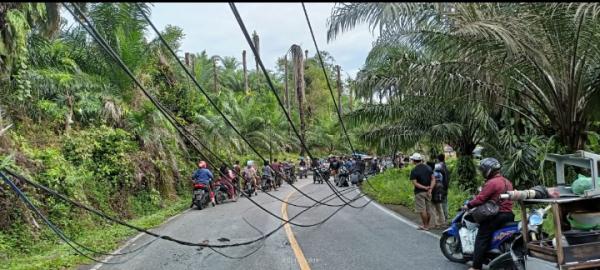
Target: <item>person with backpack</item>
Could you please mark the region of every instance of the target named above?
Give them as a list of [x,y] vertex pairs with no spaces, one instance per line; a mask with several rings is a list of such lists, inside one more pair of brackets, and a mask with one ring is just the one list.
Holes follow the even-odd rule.
[[445,162],[445,154],[441,154],[437,156],[438,164],[440,164],[442,168],[443,185],[444,185],[445,195],[442,203],[442,207],[444,214],[445,221],[449,219],[449,214],[447,197],[450,184],[450,178],[451,174]]
[[434,170],[433,175],[436,181],[435,185],[432,192],[432,198],[434,217],[434,228],[443,229],[446,222],[443,209],[443,204],[444,200],[447,196],[445,186],[444,188],[444,183],[442,171],[443,170],[442,165],[438,163],[434,165]]

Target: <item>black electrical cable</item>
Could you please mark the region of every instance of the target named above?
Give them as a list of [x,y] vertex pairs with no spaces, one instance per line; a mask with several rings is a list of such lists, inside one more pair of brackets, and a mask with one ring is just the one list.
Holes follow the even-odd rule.
[[[204,90],[193,75],[189,71],[170,46],[163,37],[160,32],[144,12],[141,12],[142,15],[153,29],[163,44],[170,52],[188,76],[207,99],[209,102],[225,121],[234,131],[239,136],[243,139],[243,140],[261,160],[266,161],[266,160],[249,142],[237,129],[218,107],[209,95]],[[300,135],[299,135],[288,114],[284,109],[287,118],[299,139],[300,139],[302,146],[310,157],[313,158]],[[283,105],[278,97],[270,79],[263,66],[259,57],[257,59],[267,76],[268,83],[274,92],[279,103],[283,109]],[[339,197],[343,204],[337,205],[323,204],[332,207],[338,207],[348,203],[338,194],[336,189],[332,187],[330,183],[328,185],[335,195]],[[319,203],[319,201],[313,198],[299,189],[293,184],[289,183],[294,189],[304,196],[315,202]],[[140,11],[144,11],[136,2],[135,4]],[[350,205],[353,209],[358,207]],[[253,52],[255,49],[253,46]],[[319,173],[316,170],[315,173]]]
[[[356,153],[349,136],[346,129],[342,118],[341,113],[338,109],[339,108],[335,98],[329,78],[327,74],[321,54],[315,38],[312,26],[310,22],[304,2],[301,2],[305,17],[312,37],[313,42],[317,52],[317,55],[319,59],[326,82],[328,88],[335,107],[339,121],[352,152],[352,153]],[[341,103],[341,99],[339,102]]]
[[[295,216],[289,219],[288,221],[284,220],[281,226],[265,235],[256,239],[238,243],[230,244],[213,245],[198,243],[194,243],[176,239],[169,236],[158,234],[109,216],[95,209],[89,207],[73,200],[43,185],[33,182],[26,178],[15,173],[10,170],[5,168],[4,171],[11,176],[46,192],[64,201],[81,208],[93,213],[106,219],[135,230],[159,238],[178,243],[182,245],[191,246],[221,248],[234,247],[252,244],[268,237],[273,234],[284,225],[290,223],[290,221],[296,218],[301,214],[319,205],[315,203],[313,207],[304,209]],[[343,205],[325,219],[317,223],[306,225],[301,225],[301,227],[312,227],[320,225],[324,223],[343,208]],[[321,201],[330,201],[336,198],[330,198],[334,194],[330,194]],[[352,201],[356,201],[366,195],[360,194]],[[3,175],[1,171],[0,175]]]
[[[80,15],[87,24],[87,27],[71,9],[67,5],[63,3],[63,5],[73,16],[92,36],[114,59],[129,76],[134,82],[142,91],[163,114],[168,115],[168,113],[163,108],[159,101],[155,100],[147,91],[141,84],[118,55],[114,51],[99,34],[93,26],[85,14],[76,6],[74,6],[75,9]],[[285,221],[276,214],[273,213],[257,203],[234,185],[234,186],[239,192],[250,200],[254,204],[262,210],[266,212],[272,216],[283,221]],[[167,119],[179,130],[178,125],[171,121],[167,115]],[[195,149],[208,160],[208,158],[197,148]],[[205,149],[210,151],[212,153],[200,140],[196,140],[203,145]],[[301,224],[290,223],[297,226]],[[185,136],[181,130],[180,133]],[[298,188],[297,191],[302,192]],[[214,156],[219,157],[213,153]],[[340,206],[334,205],[338,207]]]
[[[326,82],[329,92],[331,96],[338,119],[353,154],[356,153],[346,129],[342,116],[335,98],[329,78],[326,71],[325,64],[323,59],[315,37],[311,22],[310,21],[304,2],[301,3],[306,20],[312,39],[314,45],[316,50],[320,65],[322,69]],[[375,190],[378,190],[373,186],[367,181],[368,185]],[[340,104],[343,101],[339,100]]]
[[[253,43],[242,19],[237,9],[234,2],[229,2],[230,7],[245,37],[247,42],[256,58],[257,62],[261,68],[265,77],[266,77],[267,83],[274,94],[278,102],[296,135],[300,141],[302,146],[312,160],[315,158],[312,156],[303,139],[298,132],[282,102],[277,93],[270,77]],[[331,184],[327,178],[324,182],[327,182],[330,189],[339,197],[342,202],[347,203],[344,199]],[[360,207],[356,207],[350,204],[350,207],[355,208],[362,208]],[[320,174],[319,170],[314,170],[314,172]],[[314,201],[310,196],[304,195],[308,198]]]
[[[16,184],[7,177],[0,171],[0,176],[4,181],[5,183],[9,185],[18,196],[38,217],[44,221],[49,228],[53,231],[68,245],[80,255],[85,257],[91,260],[99,263],[116,264],[121,264],[127,261],[115,262],[104,262],[96,259],[86,254],[75,246],[79,246],[84,249],[93,253],[104,254],[91,249],[86,247],[76,242],[68,237],[47,218],[40,211],[16,185]],[[144,247],[148,247],[149,243],[144,246]],[[154,240],[150,242],[151,244]]]

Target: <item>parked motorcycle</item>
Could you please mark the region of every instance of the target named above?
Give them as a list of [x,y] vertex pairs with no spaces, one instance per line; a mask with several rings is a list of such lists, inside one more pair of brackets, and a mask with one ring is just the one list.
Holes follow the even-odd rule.
[[[206,208],[210,202],[211,202],[214,195],[215,194],[211,192],[209,193],[204,190],[207,186],[204,184],[200,183],[196,183],[193,187],[193,204],[200,210]],[[215,206],[214,202],[213,201],[213,206]]]
[[[460,263],[466,263],[472,256],[474,248],[475,237],[477,233],[477,224],[470,220],[469,211],[461,210],[457,214],[452,221],[450,227],[444,231],[440,240],[440,247],[443,254],[449,261]],[[496,231],[492,234],[492,240],[486,253],[486,261],[488,262],[509,251],[513,241],[520,233],[517,222],[510,222],[502,225],[500,229]]]

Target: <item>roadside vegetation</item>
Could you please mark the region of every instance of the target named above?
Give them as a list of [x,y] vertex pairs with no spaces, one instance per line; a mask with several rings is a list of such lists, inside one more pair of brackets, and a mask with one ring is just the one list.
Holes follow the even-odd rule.
[[[143,227],[156,225],[166,218],[189,206],[190,177],[200,157],[186,141],[81,26],[67,25],[65,17],[72,17],[59,3],[11,3],[0,3],[0,168],[9,168],[32,180],[115,217],[139,223]],[[235,161],[260,160],[224,121],[190,80],[167,49],[158,39],[148,40],[143,33],[151,29],[141,13],[150,14],[151,6],[142,4],[142,13],[131,3],[76,3],[151,94],[173,113],[178,121],[231,164]],[[159,30],[220,109],[263,156],[298,161],[300,147],[262,74],[254,68],[254,56],[240,49],[238,56],[211,55],[207,52],[183,52],[180,47],[186,32],[178,26],[169,25]],[[295,124],[304,123],[303,133],[312,152],[318,155],[348,152],[337,126],[335,113],[321,68],[313,50],[290,43],[269,73]],[[76,256],[24,205],[7,185],[0,182],[0,269],[67,269],[90,261]],[[107,252],[133,233],[118,226],[106,226],[102,220],[23,183],[17,183],[49,219],[75,240]],[[337,82],[334,58],[322,51],[330,81]],[[344,112],[349,110],[353,102],[349,90],[340,93]],[[254,33],[254,42],[259,43],[261,33]]]

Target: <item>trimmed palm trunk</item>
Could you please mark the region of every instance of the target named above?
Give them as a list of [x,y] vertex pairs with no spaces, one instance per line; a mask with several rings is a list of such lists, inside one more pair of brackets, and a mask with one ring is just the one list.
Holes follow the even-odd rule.
[[243,50],[242,52],[243,66],[243,70],[244,86],[244,90],[247,95],[249,93],[248,78],[247,69],[246,50]]
[[285,96],[284,94],[286,109],[289,114],[290,110],[290,99],[288,83],[288,66],[287,53],[284,57],[284,74]]
[[341,97],[342,89],[342,85],[340,73],[340,66],[338,65],[336,65],[337,86],[338,92],[338,111],[341,115],[342,111],[342,102]]
[[[300,122],[300,136],[302,141],[305,141],[305,136],[306,128],[304,106],[305,83],[304,80],[304,57],[301,47],[295,44],[291,46],[292,55],[293,69],[297,100],[298,102],[298,107]],[[300,155],[302,156],[305,155],[305,149],[301,147]]]
[[256,66],[256,72],[259,72],[259,63],[258,59],[260,54],[260,40],[258,34],[254,30],[252,37],[253,42],[256,49],[256,54],[255,58]]
[[218,88],[218,81],[217,66],[216,64],[217,58],[215,57],[212,58],[213,66],[213,88],[215,93],[218,93],[219,89]]

